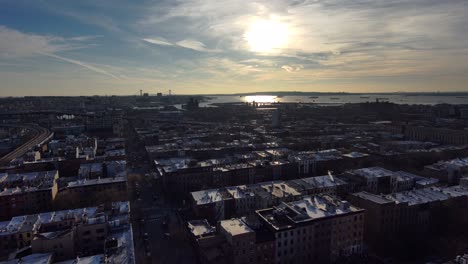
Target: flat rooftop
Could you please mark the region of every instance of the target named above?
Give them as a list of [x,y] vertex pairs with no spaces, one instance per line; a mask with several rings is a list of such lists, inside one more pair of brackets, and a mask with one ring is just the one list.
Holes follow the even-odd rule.
[[248,186],[244,185],[239,185],[241,186],[227,187],[226,188],[227,192],[235,199],[239,199],[243,198],[254,197],[255,195],[255,194]]
[[196,237],[202,237],[208,235],[214,234],[216,232],[216,228],[210,225],[206,219],[202,220],[196,220],[188,221],[188,227],[191,233]]
[[253,233],[255,231],[248,226],[240,219],[230,219],[228,220],[224,220],[220,221],[220,226],[228,233],[233,236],[238,235],[249,233]]
[[384,195],[380,195],[369,193],[364,191],[362,192],[351,194],[362,199],[366,200],[371,201],[378,204],[392,203],[395,202],[385,197],[387,196]]
[[369,156],[369,154],[358,152],[349,152],[351,153],[342,154],[342,156],[350,158],[361,158]]
[[468,167],[468,157],[464,157],[466,158],[459,158],[451,160],[445,161],[440,161],[431,165],[426,166],[424,167],[429,168],[437,170],[444,170],[450,167]]
[[191,194],[193,199],[196,203],[197,205],[201,205],[208,204],[221,201],[227,198],[228,198],[224,189],[220,188],[221,189],[211,189],[193,192]]
[[261,188],[272,195],[281,198],[291,196],[298,196],[302,194],[286,182],[282,181],[276,181],[274,182],[264,182],[260,184]]
[[373,202],[381,204],[388,203],[408,203],[408,205],[416,205],[434,202],[439,201],[444,201],[454,197],[464,196],[468,196],[468,187],[464,186],[453,186],[444,188],[432,187],[419,189],[415,190],[399,192],[391,194],[385,195],[380,195],[372,194],[365,192],[354,193],[353,195]]
[[313,186],[314,187],[320,187],[320,188],[337,186],[346,184],[347,183],[343,180],[333,176],[327,175],[323,175],[325,176],[310,177],[299,179],[299,181],[303,181]]
[[351,172],[355,174],[359,175],[368,179],[373,178],[388,177],[393,175],[394,174],[392,171],[379,167],[368,167],[370,168],[365,168],[353,170]]
[[105,257],[103,254],[99,254],[99,255],[90,256],[86,257],[82,257],[55,263],[56,264],[100,264],[104,263]]
[[352,206],[349,202],[340,200],[334,197],[326,195],[320,196],[310,196],[298,201],[287,203],[283,203],[278,206],[269,209],[259,210],[256,211],[259,216],[269,225],[273,228],[277,230],[287,229],[303,223],[326,218],[359,212],[363,212],[363,209]]
[[35,182],[43,180],[49,180],[53,179],[58,172],[57,170],[52,170],[50,171],[42,171],[23,173],[6,173],[0,174],[0,186],[4,185],[4,186],[18,182],[20,182],[24,184],[26,184],[30,182]]
[[38,254],[33,254],[17,259],[15,259],[7,261],[0,262],[0,264],[48,264],[52,263],[53,257],[53,253],[40,253]]
[[109,178],[88,179],[86,179],[74,181],[69,182],[67,187],[70,188],[71,188],[94,185],[105,184],[115,183],[120,182],[124,182],[127,180],[126,177],[119,177],[111,178],[107,177]]

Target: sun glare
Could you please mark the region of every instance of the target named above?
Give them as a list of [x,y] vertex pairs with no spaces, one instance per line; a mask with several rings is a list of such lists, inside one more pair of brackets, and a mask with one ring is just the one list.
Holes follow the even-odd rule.
[[257,52],[263,52],[267,53],[274,52],[281,48],[287,47],[288,37],[288,28],[286,24],[278,21],[272,20],[257,20],[251,23],[244,36],[249,45],[251,50]]

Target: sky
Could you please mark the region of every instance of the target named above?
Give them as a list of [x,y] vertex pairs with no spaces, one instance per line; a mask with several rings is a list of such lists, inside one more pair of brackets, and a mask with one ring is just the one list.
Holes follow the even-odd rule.
[[468,0],[272,0],[264,1],[228,0],[161,0],[157,1],[135,0],[0,0],[0,96],[49,95],[136,95],[141,90],[150,93],[197,94],[281,91],[348,92],[369,92],[468,91]]

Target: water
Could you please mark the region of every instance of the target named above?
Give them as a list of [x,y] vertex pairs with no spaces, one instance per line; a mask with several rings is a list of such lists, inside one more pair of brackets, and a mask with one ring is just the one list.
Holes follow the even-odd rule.
[[280,97],[272,95],[236,96],[232,95],[214,96],[209,100],[200,104],[200,106],[205,107],[209,106],[214,103],[224,103],[247,102],[271,103],[275,102],[296,103],[315,103],[320,105],[353,103],[375,102],[377,98],[378,100],[399,104],[407,104],[414,105],[418,104],[425,105],[448,104],[468,104],[468,96],[442,95],[417,95],[417,96],[397,94],[347,94],[345,95],[330,95],[306,96],[288,96]]

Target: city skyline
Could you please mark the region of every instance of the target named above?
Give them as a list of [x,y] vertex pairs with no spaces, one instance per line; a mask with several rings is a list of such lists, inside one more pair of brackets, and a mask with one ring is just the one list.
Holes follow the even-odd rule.
[[438,1],[344,1],[340,0],[318,1],[260,1],[245,3],[241,1],[204,1],[200,0],[174,1],[87,1],[74,2],[54,1],[16,1],[2,0],[0,15],[0,86],[1,96],[47,95],[125,95],[138,94],[140,89],[150,93],[174,91],[178,94],[219,94],[286,91],[321,92],[429,92],[466,91],[468,63],[465,59],[468,54],[467,2],[462,0]]

